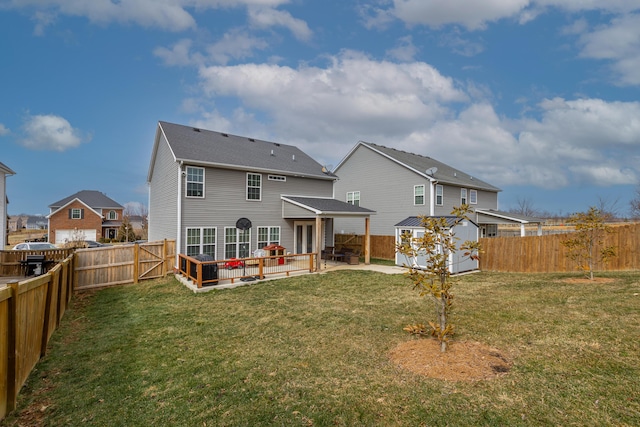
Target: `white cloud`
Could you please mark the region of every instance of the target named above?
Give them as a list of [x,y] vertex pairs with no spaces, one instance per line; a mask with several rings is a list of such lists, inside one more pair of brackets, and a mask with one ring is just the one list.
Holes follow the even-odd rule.
[[0,136],[4,136],[10,134],[10,131],[4,124],[0,123]]
[[244,59],[252,56],[255,50],[260,49],[264,49],[268,47],[267,43],[262,39],[250,36],[241,29],[234,29],[224,34],[223,39],[211,45],[206,49],[209,57],[213,63],[220,64],[226,64],[232,59]]
[[19,142],[28,149],[41,150],[65,151],[78,146],[82,143],[91,139],[91,137],[72,127],[70,123],[62,117],[54,115],[36,115],[32,116],[28,116],[22,127],[25,136]]
[[407,36],[399,39],[395,47],[386,51],[386,55],[391,58],[395,59],[402,62],[408,62],[413,61],[416,54],[417,54],[418,50],[413,43],[411,36]]
[[158,47],[154,49],[154,55],[162,59],[166,66],[186,66],[200,63],[201,57],[199,56],[193,56],[191,52],[192,40],[188,39],[181,39],[169,48],[163,47]]
[[[42,34],[45,28],[56,20],[56,15],[64,15],[84,17],[93,23],[108,24],[113,22],[126,23],[132,23],[146,27],[152,27],[170,31],[182,31],[197,27],[195,19],[188,9],[199,10],[236,7],[266,7],[273,8],[290,2],[287,0],[123,0],[119,1],[103,0],[6,0],[0,7],[11,9],[36,9],[32,18],[36,21],[35,34]],[[301,24],[291,17],[289,24],[294,27]]]
[[618,77],[621,85],[640,85],[640,39],[640,14],[630,14],[612,19],[609,25],[603,26],[583,35],[580,40],[582,46],[581,57],[613,61],[611,67]]
[[268,28],[276,26],[281,26],[290,30],[297,39],[305,41],[310,39],[312,35],[312,32],[305,21],[292,17],[289,12],[263,7],[249,7],[249,17],[251,25],[261,28]]

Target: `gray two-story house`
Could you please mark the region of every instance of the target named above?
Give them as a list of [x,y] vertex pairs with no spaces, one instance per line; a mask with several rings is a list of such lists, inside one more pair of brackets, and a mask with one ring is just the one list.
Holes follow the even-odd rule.
[[[501,190],[477,177],[459,170],[432,158],[371,143],[360,141],[341,161],[333,172],[339,176],[334,188],[336,198],[355,205],[363,205],[376,211],[376,216],[371,219],[371,235],[394,235],[395,225],[409,217],[426,216],[445,216],[451,214],[453,207],[467,204],[475,211],[471,218],[479,227],[480,237],[496,235],[497,225],[505,223],[526,225],[536,220],[498,211],[498,194]],[[362,224],[346,219],[338,219],[335,224],[336,233],[346,233],[363,234]]]
[[333,198],[333,184],[337,177],[297,147],[160,121],[158,125],[147,180],[149,192],[148,240],[175,239],[179,253],[189,255],[207,254],[218,260],[250,257],[258,249],[274,244],[282,246],[290,253],[320,253],[325,246],[333,243],[334,221],[340,218],[352,218],[368,229],[369,217],[376,212]]

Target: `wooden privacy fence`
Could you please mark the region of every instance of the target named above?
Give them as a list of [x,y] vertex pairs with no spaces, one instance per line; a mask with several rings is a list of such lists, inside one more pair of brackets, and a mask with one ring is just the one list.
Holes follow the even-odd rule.
[[138,244],[120,245],[88,249],[80,249],[76,251],[75,272],[75,290],[83,290],[129,283],[137,283],[141,280],[162,277],[172,270],[175,258],[175,240],[164,240],[160,241]]
[[12,250],[8,251],[0,251],[0,277],[24,276],[22,262],[26,260],[28,255],[44,255],[46,260],[50,261],[54,264],[62,261],[68,257],[73,251],[73,249],[53,249],[49,250],[24,250],[16,251]]
[[[374,235],[370,235],[370,242],[371,248],[370,257],[372,258],[392,260],[395,259],[395,241],[394,236]],[[353,250],[360,250],[360,254],[364,253],[364,236],[352,234],[336,234],[334,238],[334,244],[337,250],[343,248],[347,248]]]
[[[502,237],[482,238],[480,241],[483,252],[480,257],[480,269],[484,271],[513,272],[569,272],[578,270],[575,263],[567,257],[567,250],[561,242],[572,237],[572,233],[553,235],[518,237]],[[630,224],[621,226],[615,226],[612,233],[606,235],[604,239],[604,246],[615,246],[617,255],[606,264],[596,266],[597,270],[606,271],[635,270],[640,269],[640,224]],[[599,250],[596,246],[595,251]]]
[[18,393],[39,359],[45,355],[48,342],[53,333],[57,329],[71,299],[73,288],[73,262],[74,256],[70,255],[46,274],[19,282],[13,282],[0,290],[0,420],[15,408]]

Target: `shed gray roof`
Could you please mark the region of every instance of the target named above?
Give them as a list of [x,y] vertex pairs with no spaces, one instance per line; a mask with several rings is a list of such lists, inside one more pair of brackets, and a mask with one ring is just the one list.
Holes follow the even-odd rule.
[[478,214],[482,214],[494,217],[500,218],[517,222],[524,224],[531,223],[539,223],[541,224],[545,222],[545,220],[540,218],[527,216],[515,213],[508,212],[491,209],[478,209],[476,211]]
[[295,146],[271,142],[202,129],[160,121],[159,127],[166,138],[176,161],[183,161],[187,163],[226,168],[250,170],[278,174],[319,178],[324,179],[335,180],[336,176]]
[[[495,192],[502,190],[467,173],[461,171],[432,158],[418,154],[411,153],[367,142],[361,141],[358,143],[390,158],[410,169],[411,169],[424,176],[435,179],[440,183]],[[427,173],[428,170],[436,171],[432,173]]]
[[67,204],[73,200],[78,199],[88,206],[94,209],[99,209],[112,208],[121,209],[124,207],[99,191],[91,190],[83,190],[49,205],[50,209],[57,209]]
[[[395,227],[423,227],[421,219],[423,217],[415,216],[411,216],[396,224]],[[429,218],[445,218],[447,223],[447,227],[452,227],[462,220],[455,216],[432,216]],[[477,226],[477,225],[474,221],[468,220],[471,223]],[[428,215],[424,217],[429,217]]]
[[334,199],[330,198],[309,197],[293,196],[282,196],[282,199],[311,209],[315,211],[319,214],[342,214],[365,215],[375,214],[375,211]]

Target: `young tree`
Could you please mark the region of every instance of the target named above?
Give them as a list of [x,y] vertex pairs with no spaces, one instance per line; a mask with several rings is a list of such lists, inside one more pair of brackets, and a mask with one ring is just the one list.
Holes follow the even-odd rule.
[[[479,245],[477,241],[466,241],[458,246],[459,239],[455,237],[454,228],[455,224],[468,219],[467,215],[470,211],[468,205],[463,205],[458,208],[454,208],[452,214],[457,218],[454,225],[449,224],[446,217],[421,217],[421,223],[425,230],[424,236],[413,239],[409,233],[402,236],[402,242],[396,246],[396,250],[407,257],[410,269],[408,275],[414,288],[418,290],[421,296],[430,296],[435,304],[436,320],[429,322],[430,330],[423,324],[410,325],[404,328],[410,333],[434,336],[440,343],[442,352],[446,352],[448,339],[454,332],[454,326],[450,323],[449,318],[453,300],[451,275],[450,270],[450,255],[460,250],[465,251],[463,256],[478,260]],[[428,255],[426,259],[426,266],[419,268],[417,262],[418,256]]]
[[118,231],[118,241],[123,242],[123,241],[128,242],[132,242],[136,240],[136,237],[128,216],[124,216],[122,222]]
[[612,257],[616,256],[616,251],[614,246],[603,247],[605,235],[613,232],[613,229],[605,223],[605,216],[600,210],[595,207],[590,207],[586,213],[576,213],[571,215],[567,221],[568,224],[574,225],[575,231],[573,238],[562,241],[562,243],[568,250],[567,256],[574,261],[580,270],[582,270],[589,279],[593,280],[594,276],[594,268],[598,262],[605,263]]
[[630,202],[630,206],[631,216],[634,218],[640,218],[640,185],[636,188],[635,192],[635,196]]

